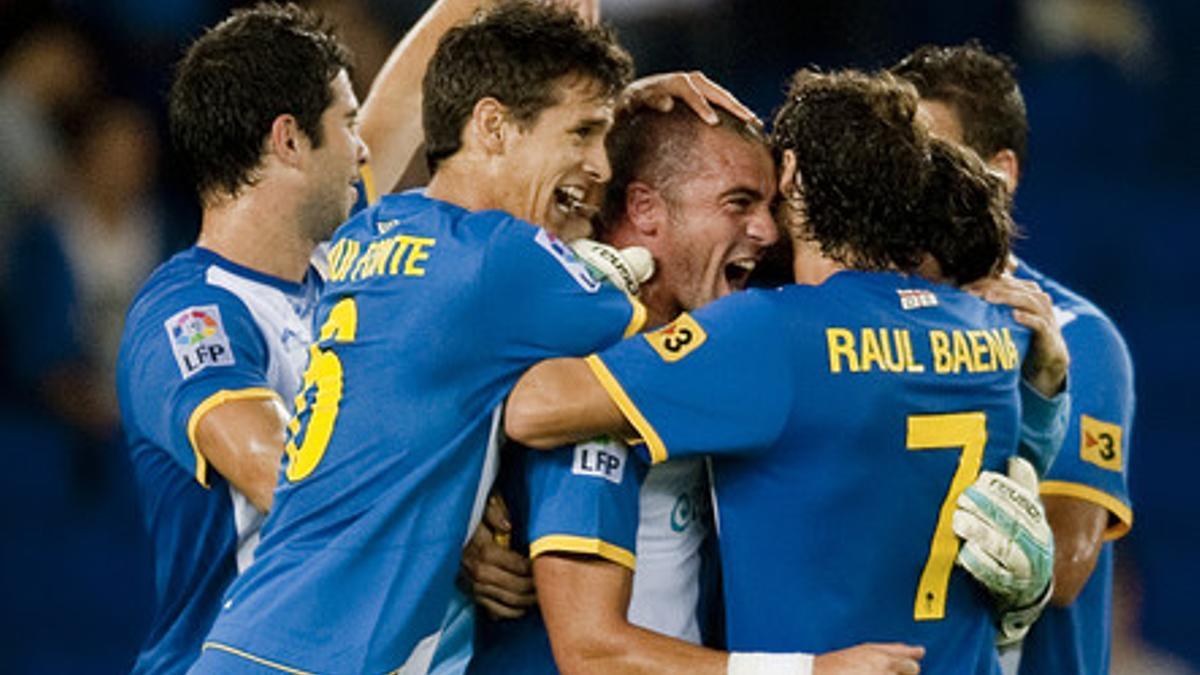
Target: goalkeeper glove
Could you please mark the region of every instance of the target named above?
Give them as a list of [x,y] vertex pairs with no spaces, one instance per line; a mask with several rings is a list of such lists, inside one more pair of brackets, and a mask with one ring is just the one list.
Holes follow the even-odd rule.
[[1037,474],[1032,465],[1024,459],[1014,457],[1009,460],[1008,476],[985,470],[958,498],[953,523],[954,532],[965,540],[956,562],[987,588],[996,600],[1001,616],[1002,644],[1020,640],[1044,607],[1051,594],[1054,558],[1053,536],[1037,491]]
[[654,262],[648,250],[639,246],[629,247],[619,250],[609,245],[589,239],[579,239],[568,244],[575,255],[597,276],[608,280],[617,287],[632,295],[636,294],[641,284],[652,276],[654,271]]

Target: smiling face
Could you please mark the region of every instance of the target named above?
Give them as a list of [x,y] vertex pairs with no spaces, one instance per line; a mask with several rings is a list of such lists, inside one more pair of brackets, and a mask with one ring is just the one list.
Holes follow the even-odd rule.
[[305,235],[316,241],[324,240],[345,220],[357,198],[355,186],[359,178],[359,169],[367,161],[367,149],[359,134],[357,118],[358,104],[347,73],[343,69],[331,83],[332,101],[321,117],[321,144],[311,150],[306,203],[302,213],[305,220]]
[[685,174],[661,191],[667,206],[667,225],[650,245],[658,265],[657,282],[682,309],[694,309],[745,287],[751,273],[767,248],[779,238],[770,208],[775,195],[776,182],[774,164],[765,146],[723,129],[704,128],[698,133]]
[[593,80],[577,77],[562,78],[557,88],[556,104],[541,110],[532,124],[520,125],[514,120],[509,123],[515,133],[508,134],[501,172],[505,183],[500,188],[500,207],[516,216],[565,236],[587,227],[587,217],[595,208],[588,206],[589,193],[594,195],[598,187],[609,179],[611,172],[604,144],[605,137],[612,124],[614,103]]

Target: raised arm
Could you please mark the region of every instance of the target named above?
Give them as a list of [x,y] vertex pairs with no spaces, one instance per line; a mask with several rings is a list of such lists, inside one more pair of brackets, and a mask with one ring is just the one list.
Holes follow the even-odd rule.
[[437,0],[396,46],[373,82],[361,112],[361,135],[371,152],[371,169],[379,193],[389,193],[418,157],[423,144],[422,110],[422,82],[427,64],[434,52],[440,39],[451,27],[467,19],[483,4],[483,0]]

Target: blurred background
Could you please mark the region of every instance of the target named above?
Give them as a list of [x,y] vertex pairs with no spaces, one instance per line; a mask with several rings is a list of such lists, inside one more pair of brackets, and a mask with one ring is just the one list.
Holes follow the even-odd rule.
[[[641,74],[677,69],[703,69],[767,119],[781,99],[788,75],[799,65],[885,67],[922,42],[957,43],[973,37],[1017,60],[1032,127],[1030,157],[1017,199],[1017,216],[1026,233],[1018,252],[1038,268],[1094,300],[1116,320],[1133,352],[1139,394],[1130,467],[1136,526],[1119,545],[1113,673],[1200,673],[1200,498],[1200,408],[1187,392],[1200,378],[1200,264],[1196,196],[1200,183],[1200,134],[1194,133],[1200,109],[1200,2],[1174,0],[602,0],[602,10],[634,54]],[[6,469],[0,472],[0,673],[127,672],[148,624],[153,598],[151,562],[125,452],[119,439],[112,373],[124,312],[136,289],[157,263],[195,238],[199,209],[165,142],[164,98],[173,64],[189,41],[240,3],[217,0],[0,0],[0,448]],[[429,3],[422,0],[324,0],[306,3],[330,14],[358,56],[356,84],[361,99],[391,47]]]

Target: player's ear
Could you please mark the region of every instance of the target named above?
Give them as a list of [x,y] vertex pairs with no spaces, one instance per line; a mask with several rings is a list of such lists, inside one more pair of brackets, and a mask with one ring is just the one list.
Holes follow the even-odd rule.
[[999,174],[1005,182],[1006,187],[1010,195],[1015,193],[1019,179],[1020,168],[1018,159],[1014,151],[1006,148],[999,151],[987,161],[988,167]]
[[503,154],[507,137],[510,132],[511,113],[507,106],[496,99],[491,97],[484,97],[475,103],[468,127],[476,142],[488,154]]
[[281,114],[273,120],[267,141],[269,154],[275,155],[280,161],[286,165],[295,167],[301,165],[303,158],[303,154],[310,146],[309,140],[301,129],[295,117],[289,114]]
[[633,181],[627,187],[625,193],[625,209],[626,217],[638,233],[644,236],[653,236],[659,232],[666,223],[668,213],[665,199],[659,191],[643,182]]
[[802,192],[798,166],[795,152],[791,150],[784,150],[779,175],[779,181],[778,192],[788,203],[799,203],[802,198]]

